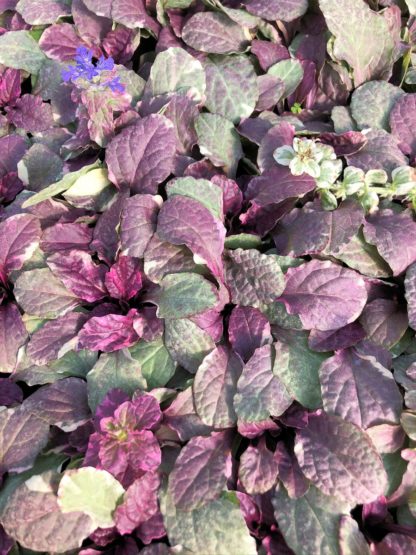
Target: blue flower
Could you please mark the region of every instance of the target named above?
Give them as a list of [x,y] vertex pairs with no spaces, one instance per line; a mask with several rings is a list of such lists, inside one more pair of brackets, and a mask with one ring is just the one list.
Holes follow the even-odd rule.
[[[96,64],[93,63],[93,51],[83,46],[77,48],[75,59],[76,65],[70,65],[62,71],[62,79],[66,82],[72,82],[74,83],[81,78],[91,82],[95,77],[100,76],[102,72],[113,71],[114,69],[114,61],[112,57],[106,58],[102,55]],[[120,78],[117,76],[103,83],[103,87],[107,87],[114,92],[124,92],[124,85],[120,82]]]
[[120,78],[121,77],[117,76],[111,80],[104,83],[104,85],[109,87],[113,92],[124,92],[124,85],[120,82]]

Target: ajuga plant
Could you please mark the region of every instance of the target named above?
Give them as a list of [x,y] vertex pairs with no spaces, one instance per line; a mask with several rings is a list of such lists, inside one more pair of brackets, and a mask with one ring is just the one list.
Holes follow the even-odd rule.
[[0,0],[0,555],[59,554],[94,555],[416,555],[416,1],[407,0]]

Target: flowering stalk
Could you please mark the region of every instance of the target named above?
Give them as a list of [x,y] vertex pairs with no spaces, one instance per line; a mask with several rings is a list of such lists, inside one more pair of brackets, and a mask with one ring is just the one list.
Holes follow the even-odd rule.
[[274,152],[274,158],[279,164],[289,166],[292,175],[300,175],[305,173],[315,178],[317,185],[316,189],[320,196],[324,208],[328,210],[336,209],[339,200],[344,200],[348,197],[357,199],[365,209],[370,212],[376,210],[381,199],[392,199],[396,197],[404,197],[405,201],[411,202],[416,211],[416,172],[414,168],[407,166],[399,167],[393,170],[390,182],[386,171],[379,169],[375,169],[365,172],[361,169],[350,165],[343,170],[342,159],[337,158],[333,148],[310,139],[294,138],[293,146],[287,145],[277,148]]
[[93,63],[93,51],[82,46],[77,48],[77,54],[75,57],[75,65],[70,65],[62,71],[62,77],[65,82],[71,82],[81,88],[85,88],[91,84],[99,87],[108,88],[113,92],[124,92],[125,88],[118,75],[114,75],[115,64],[113,58],[106,58],[102,55],[96,64]]

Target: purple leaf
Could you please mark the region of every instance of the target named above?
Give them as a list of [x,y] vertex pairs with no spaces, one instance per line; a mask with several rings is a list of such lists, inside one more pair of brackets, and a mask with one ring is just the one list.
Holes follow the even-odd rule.
[[[38,475],[38,483],[43,490],[39,491],[30,488],[30,482],[21,484],[8,499],[7,505],[2,514],[2,520],[5,530],[22,546],[38,551],[62,552],[62,550],[75,550],[81,546],[84,539],[92,533],[95,527],[91,519],[86,514],[79,512],[62,513],[57,502],[57,497],[46,474]],[[56,478],[60,475],[55,474],[52,478]]]
[[413,130],[416,122],[416,94],[407,94],[398,99],[390,113],[390,124],[392,133],[396,139],[398,139],[400,148],[405,155],[409,155],[413,159],[416,154],[416,141]]
[[108,294],[104,282],[106,271],[105,265],[96,265],[89,254],[85,252],[77,250],[73,250],[66,253],[65,257],[58,252],[47,258],[47,263],[53,274],[61,280],[67,288],[80,298],[88,302],[95,302],[105,297]]
[[307,0],[245,0],[244,4],[249,12],[257,16],[271,21],[280,20],[287,22],[292,21],[301,16],[308,10],[308,4]]
[[408,327],[408,320],[405,306],[400,306],[395,300],[385,299],[377,299],[367,304],[362,313],[359,320],[365,331],[368,340],[387,349],[391,348],[402,338]]
[[258,59],[262,70],[266,72],[271,66],[280,61],[284,59],[289,59],[290,55],[287,48],[280,44],[263,40],[254,39],[251,44],[251,51]]
[[172,171],[176,146],[176,139],[173,126],[170,120],[160,115],[152,115],[137,121],[125,128],[114,138],[109,143],[106,150],[106,161],[108,166],[109,178],[118,188],[129,187],[136,193],[146,193],[155,194],[159,184],[167,178]]
[[70,15],[70,8],[63,0],[20,0],[17,6],[17,10],[22,16],[26,23],[33,25],[41,25],[53,23],[58,19]]
[[[45,446],[48,440],[49,432],[49,425],[43,419],[24,410],[24,405],[17,408],[5,409],[0,412],[0,458],[3,470],[7,470],[13,472],[21,472],[32,467],[35,459],[39,453]],[[2,516],[2,522],[4,526],[3,514]]]
[[159,214],[157,230],[160,239],[176,245],[185,245],[196,255],[202,258],[214,275],[222,278],[223,272],[221,256],[224,248],[224,241],[226,231],[221,221],[214,217],[208,209],[197,201],[180,195],[176,195],[165,202],[162,206]]
[[379,543],[373,545],[372,555],[412,555],[412,553],[416,551],[416,541],[410,537],[397,533],[390,533]]
[[366,145],[367,141],[366,135],[360,132],[352,131],[339,134],[335,133],[324,133],[320,135],[320,142],[332,146],[337,156],[348,156],[354,154],[360,150]]
[[213,429],[209,426],[204,424],[196,412],[193,399],[192,388],[190,387],[178,393],[174,400],[164,412],[164,423],[170,428],[176,432],[181,441],[187,441],[195,436],[208,435]]
[[273,452],[267,448],[265,439],[263,436],[256,447],[250,445],[245,452],[241,455],[238,476],[240,481],[247,493],[252,494],[263,494],[270,490],[276,482],[279,470],[277,461],[275,460]]
[[84,380],[77,378],[66,378],[45,386],[39,389],[24,402],[23,409],[45,421],[50,425],[56,426],[67,432],[72,431],[89,420],[91,416],[88,406],[87,397],[87,386]]
[[197,142],[197,138],[194,125],[195,120],[199,114],[195,101],[181,94],[177,94],[170,100],[164,113],[165,117],[169,119],[173,124],[176,137],[177,152],[179,153],[186,154],[191,152],[192,148]]
[[366,338],[366,333],[359,322],[354,322],[336,330],[323,331],[315,330],[311,330],[308,341],[310,349],[320,352],[336,351],[350,347]]
[[90,242],[92,241],[93,230],[85,224],[75,223],[58,223],[50,227],[49,227],[43,232],[40,243],[40,248],[48,254],[60,251],[71,250],[82,250],[88,251]]
[[273,235],[278,253],[295,257],[310,254],[316,254],[322,252],[336,256],[351,240],[356,234],[364,221],[364,213],[360,205],[353,201],[347,200],[340,204],[336,210],[330,211],[320,210],[312,203],[308,203],[301,209],[296,208],[286,216],[281,219],[274,230]]
[[43,102],[39,96],[29,94],[25,94],[17,100],[12,107],[6,108],[7,115],[10,122],[17,127],[31,133],[45,131],[54,125],[51,105]]
[[132,29],[145,27],[157,33],[158,27],[156,23],[147,13],[145,8],[145,4],[143,0],[83,0],[88,9],[97,15],[111,19]]
[[250,200],[254,201],[260,206],[266,206],[270,204],[277,204],[290,198],[302,197],[307,193],[315,189],[316,185],[315,180],[306,174],[299,176],[293,176],[288,167],[278,167],[276,166],[264,172],[261,176],[251,179],[246,191],[246,197]]
[[198,508],[218,497],[226,485],[227,475],[227,462],[230,456],[230,436],[224,432],[217,432],[208,437],[193,437],[181,451],[169,478],[169,489],[176,507],[181,510],[190,511]]
[[38,365],[42,365],[59,358],[65,354],[68,344],[72,345],[72,341],[80,330],[86,319],[85,314],[72,312],[72,313],[47,322],[37,331],[32,336],[27,348],[27,354],[34,363]]
[[233,214],[238,213],[241,209],[243,200],[243,196],[241,191],[238,185],[234,180],[230,179],[225,176],[221,175],[216,175],[211,178],[211,182],[218,186],[222,189],[223,193],[223,205],[224,215],[232,213]]
[[358,504],[371,502],[384,493],[387,477],[381,460],[368,436],[357,427],[339,417],[320,412],[309,416],[309,426],[298,431],[295,443],[295,453],[304,474],[325,495],[337,497]]
[[242,28],[230,19],[222,12],[206,12],[195,14],[187,21],[182,30],[182,39],[190,47],[200,51],[215,54],[229,54],[244,51],[247,44],[247,39]]
[[0,138],[0,149],[2,153],[2,158],[0,161],[0,174],[2,177],[11,172],[16,172],[18,163],[25,153],[28,148],[28,144],[22,136],[15,134],[9,135]]
[[11,271],[20,269],[23,265],[25,261],[29,260],[38,246],[41,233],[40,225],[37,218],[28,214],[18,214],[9,218],[0,224],[0,266],[2,274],[2,280],[4,284],[4,275],[8,275]]
[[93,240],[90,246],[92,250],[96,250],[100,257],[108,263],[113,262],[119,245],[119,237],[116,228],[118,226],[126,197],[124,194],[119,194],[111,207],[100,216],[93,232]]
[[398,139],[381,129],[371,131],[366,134],[367,142],[365,146],[357,152],[347,157],[348,164],[362,169],[366,171],[373,169],[383,169],[388,172],[390,172],[397,167],[408,165],[408,160],[403,154],[398,145]]
[[193,384],[193,395],[196,412],[204,423],[215,428],[226,428],[235,426],[237,418],[233,406],[233,401],[237,388],[237,382],[241,374],[243,365],[241,359],[230,350],[223,346],[219,346],[206,356],[197,371]]
[[290,452],[283,442],[279,441],[274,454],[274,459],[278,467],[278,477],[285,487],[289,496],[293,499],[301,498],[307,491],[309,487],[309,482],[304,475],[301,470],[298,462],[292,451]]
[[21,75],[20,71],[12,68],[6,68],[4,72],[0,76],[0,106],[4,106],[8,104],[12,104],[20,97],[21,91]]
[[[394,275],[398,275],[407,269],[412,263],[416,261],[416,223],[411,213],[405,211],[400,213],[397,213],[390,209],[378,210],[377,213],[368,217],[364,227],[364,234],[367,241],[376,246],[378,251],[393,270]],[[397,250],[397,245],[401,246]]]
[[274,348],[268,344],[255,351],[253,355],[244,367],[241,376],[238,381],[237,388],[237,393],[234,400],[234,405],[239,421],[247,423],[254,423],[268,419],[271,416],[280,416],[291,405],[292,400],[283,384],[280,380],[274,373],[274,359],[275,355]]
[[149,244],[156,229],[157,217],[160,206],[157,198],[150,195],[135,195],[125,200],[121,215],[120,234],[121,246],[124,254],[138,258],[142,258]]
[[271,128],[263,138],[260,144],[257,160],[260,170],[264,172],[277,166],[277,164],[273,157],[273,154],[276,149],[282,146],[288,145],[292,145],[295,133],[295,128],[288,123],[284,122]]
[[123,348],[131,346],[138,341],[138,336],[133,325],[134,321],[134,317],[137,313],[136,309],[131,309],[127,315],[111,314],[104,316],[93,317],[86,323],[78,335],[79,343],[79,347],[88,349],[94,351],[112,352]]
[[155,472],[146,472],[144,476],[134,481],[125,494],[122,504],[117,507],[114,515],[116,527],[121,534],[129,534],[136,528],[150,519],[158,512],[158,490],[160,483],[159,475]]
[[0,406],[11,406],[16,404],[20,404],[23,400],[23,393],[20,387],[8,378],[0,378]]
[[258,310],[252,307],[241,307],[237,306],[232,312],[229,321],[228,328],[229,340],[234,350],[246,361],[253,355],[255,350],[272,341],[270,325],[266,317]]
[[111,297],[127,301],[136,295],[142,285],[142,279],[140,271],[140,265],[138,260],[129,256],[120,256],[115,264],[111,268],[105,277],[105,285]]
[[348,421],[364,429],[383,423],[398,423],[402,407],[402,397],[391,372],[381,365],[374,357],[361,355],[353,349],[346,349],[337,353],[323,363],[319,371],[324,409],[329,414],[336,414]]
[[82,38],[88,42],[91,42],[95,44],[99,44],[111,30],[111,20],[97,15],[92,11],[87,8],[83,0],[72,0],[72,15],[79,34]]
[[[0,306],[0,372],[5,373],[11,372],[16,368],[18,349],[24,344],[28,337],[28,335],[17,306],[8,302],[7,304]],[[0,402],[0,405],[5,404]]]
[[67,61],[72,61],[76,55],[77,49],[82,43],[76,32],[74,25],[67,23],[60,23],[47,27],[40,38],[39,45],[44,53],[51,59],[64,62]]
[[358,273],[326,261],[314,260],[295,268],[290,268],[286,275],[286,287],[280,300],[285,304],[289,314],[298,314],[305,329],[316,329],[322,331],[335,330],[345,326],[358,318],[367,302],[367,294],[364,280]]
[[284,94],[285,88],[284,82],[278,77],[270,75],[262,75],[257,78],[259,93],[259,97],[255,107],[256,111],[273,110],[274,107]]

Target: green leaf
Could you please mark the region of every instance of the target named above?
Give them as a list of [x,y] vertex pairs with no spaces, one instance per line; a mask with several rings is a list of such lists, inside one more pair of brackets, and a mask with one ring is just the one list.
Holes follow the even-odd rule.
[[253,66],[250,60],[245,56],[240,56],[236,55],[227,57],[221,56],[212,56],[205,62],[204,66],[207,77],[207,85],[205,106],[211,112],[215,114],[219,114],[237,124],[244,117],[249,117],[253,112],[259,97],[259,92],[256,74]]
[[21,473],[17,474],[9,474],[3,483],[0,494],[0,516],[8,500],[16,489],[27,480],[33,476],[38,475],[50,470],[57,470],[68,457],[65,455],[52,453],[47,455],[42,455],[37,458],[32,468]]
[[227,249],[234,250],[239,248],[244,249],[256,249],[262,245],[262,241],[259,236],[245,233],[240,233],[242,234],[233,235],[225,238],[225,248]]
[[177,273],[164,276],[160,283],[161,289],[157,296],[156,302],[158,306],[157,315],[160,318],[183,318],[198,314],[209,308],[213,308],[217,304],[218,300],[215,286],[199,274],[191,273]]
[[139,361],[132,357],[128,349],[124,349],[110,353],[102,354],[92,369],[87,375],[88,393],[88,402],[93,413],[110,389],[119,388],[131,395],[138,389],[142,390],[146,389],[146,382],[142,374]]
[[189,96],[198,102],[202,100],[206,86],[204,70],[200,61],[195,58],[182,48],[175,47],[171,47],[157,55],[152,65],[150,73],[150,78],[145,91],[150,90],[152,96],[162,95],[168,93],[178,93]]
[[303,68],[300,62],[296,59],[287,59],[276,63],[270,67],[267,73],[282,80],[285,85],[285,91],[283,97],[286,98],[293,93],[301,82],[303,77]]
[[335,37],[333,48],[333,53],[336,59],[346,61],[354,71],[354,81],[356,87],[367,81],[390,78],[392,67],[396,57],[396,48],[394,36],[390,31],[387,19],[382,14],[371,10],[364,0],[319,0],[319,5],[325,18],[329,30]]
[[245,250],[241,249],[228,251],[225,261],[225,268],[226,284],[230,290],[232,302],[241,306],[250,306],[258,308],[261,310],[265,308],[282,294],[285,287],[285,281],[283,273],[275,256],[262,254],[254,249]]
[[330,497],[325,496],[311,485],[306,495],[298,499],[291,499],[281,485],[276,491],[272,502],[275,510],[275,517],[282,533],[289,547],[298,555],[310,555],[314,554],[327,555],[340,555],[338,539],[340,520],[342,514],[348,514],[348,507],[343,507],[341,502]]
[[396,102],[404,93],[402,89],[391,84],[385,81],[371,81],[362,85],[353,92],[351,99],[351,113],[360,130],[367,128],[381,128],[390,131],[390,126],[389,122],[391,110]]
[[8,67],[25,70],[30,73],[37,73],[46,59],[45,55],[41,50],[38,44],[27,31],[8,31],[0,37],[0,63]]
[[171,496],[167,493],[161,495],[161,508],[168,537],[171,545],[179,544],[193,553],[199,553],[205,555],[230,555],[230,546],[238,546],[238,549],[234,551],[236,555],[256,555],[257,551],[255,540],[250,535],[238,503],[226,493],[218,499],[209,503],[198,509],[190,511],[183,511],[177,510]]
[[205,179],[198,179],[191,177],[182,177],[169,182],[166,187],[166,191],[168,198],[177,195],[182,195],[197,200],[207,208],[216,217],[222,221],[223,215],[223,193],[221,188],[213,183]]
[[330,355],[312,351],[308,346],[308,334],[303,332],[289,331],[280,330],[278,336],[278,340],[275,344],[276,354],[276,358],[273,371],[284,384],[290,395],[308,409],[313,410],[322,406],[321,390],[319,376],[319,367]]
[[95,168],[80,176],[76,180],[63,195],[66,200],[74,206],[79,208],[83,208],[100,211],[99,208],[111,197],[111,193],[116,190],[111,184],[108,178],[108,171],[104,168]]
[[162,337],[150,342],[140,341],[130,349],[131,356],[139,363],[142,374],[146,380],[148,389],[151,389],[165,386],[175,373],[176,364],[170,355],[163,342]]
[[224,167],[228,175],[231,177],[235,176],[236,170],[239,160],[243,157],[243,153],[240,138],[231,121],[217,114],[201,113],[195,122],[195,127],[198,138],[198,142],[201,154],[207,157],[215,167]]
[[210,352],[215,348],[215,344],[210,335],[199,327],[189,319],[173,319],[165,321],[165,345],[173,360],[182,366],[191,373],[195,373],[205,357]]
[[105,528],[114,526],[113,513],[119,503],[125,491],[121,484],[108,472],[104,470],[99,470],[93,467],[85,467],[74,470],[71,470],[66,472],[61,480],[58,490],[58,503],[63,513],[77,512],[81,512],[89,516],[93,522],[97,527]]
[[42,268],[24,272],[18,277],[15,283],[14,294],[19,304],[23,310],[29,314],[45,318],[55,318],[66,313],[79,304],[80,302],[74,294],[67,290],[61,281],[53,275],[51,271],[47,268]]
[[35,205],[54,196],[58,195],[72,187],[79,178],[95,168],[99,168],[102,162],[98,161],[92,164],[84,166],[80,170],[66,174],[60,181],[54,183],[32,196],[23,203],[22,207],[27,208]]

